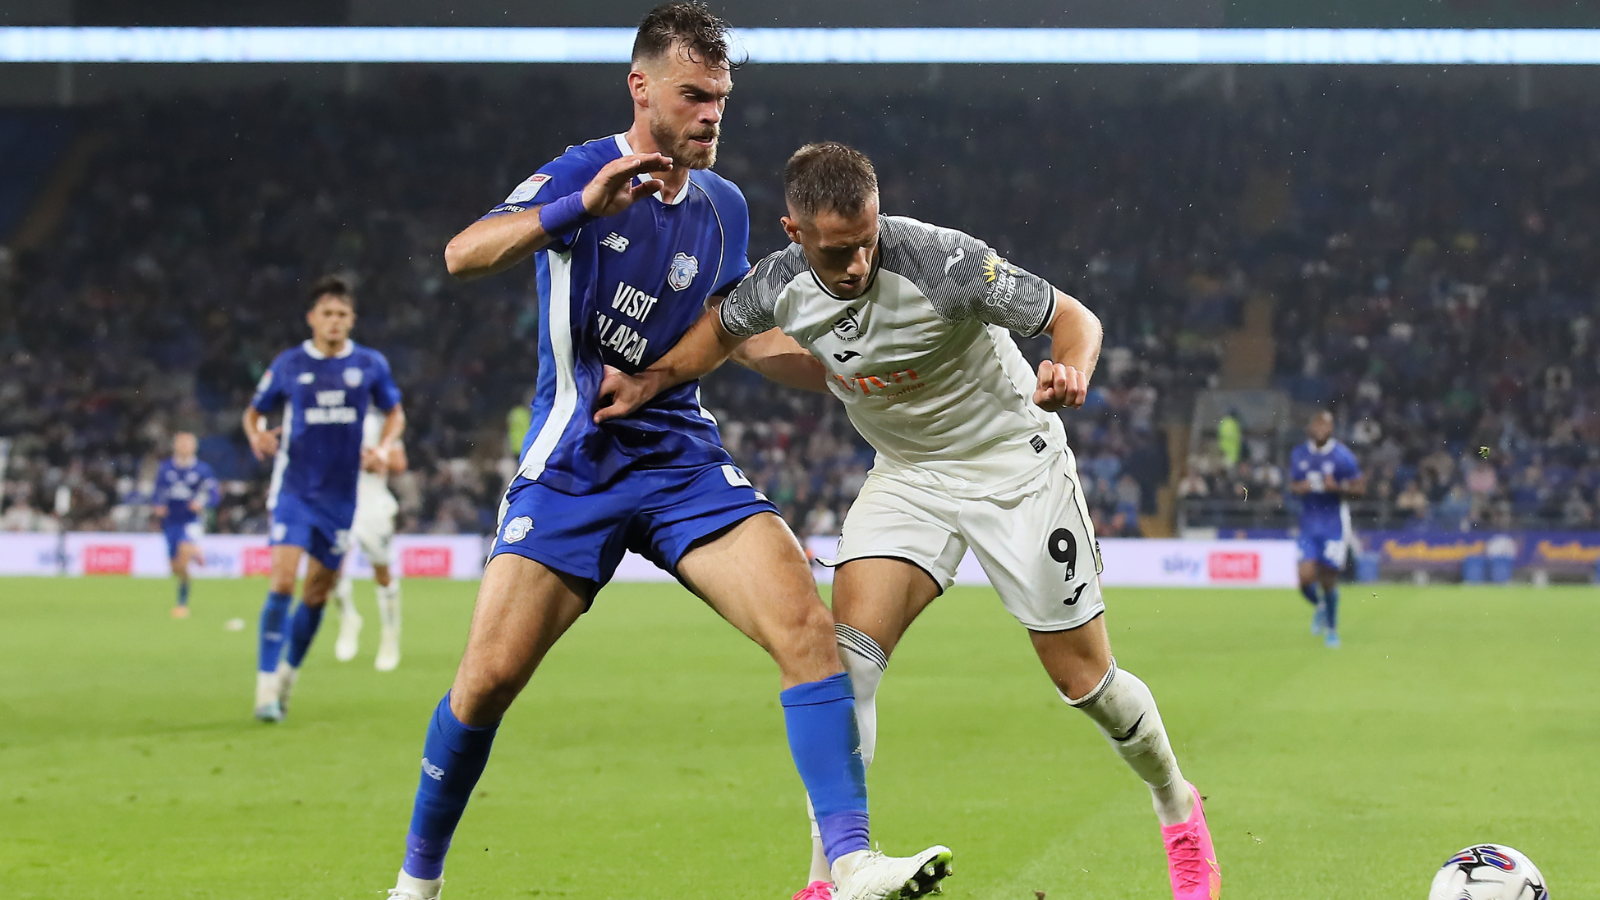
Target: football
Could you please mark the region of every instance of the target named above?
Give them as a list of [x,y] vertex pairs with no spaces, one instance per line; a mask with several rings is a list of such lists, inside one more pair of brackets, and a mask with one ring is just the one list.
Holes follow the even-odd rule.
[[1463,849],[1452,855],[1435,876],[1428,895],[1429,900],[1548,900],[1549,896],[1542,874],[1527,857],[1513,848],[1492,844],[1480,844]]

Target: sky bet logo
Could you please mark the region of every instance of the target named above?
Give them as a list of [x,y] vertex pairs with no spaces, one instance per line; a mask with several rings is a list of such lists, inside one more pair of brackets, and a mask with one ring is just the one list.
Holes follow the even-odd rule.
[[353,424],[356,420],[356,408],[345,405],[346,390],[324,390],[316,392],[317,406],[305,409],[304,418],[307,425],[341,424]]

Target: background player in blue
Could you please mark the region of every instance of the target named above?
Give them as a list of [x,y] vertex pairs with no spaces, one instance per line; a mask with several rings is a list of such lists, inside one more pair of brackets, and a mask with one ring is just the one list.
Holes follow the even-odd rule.
[[174,618],[187,618],[190,588],[189,565],[196,560],[204,564],[198,541],[204,529],[201,517],[208,506],[215,507],[220,499],[219,484],[211,468],[197,458],[197,442],[194,433],[180,432],[173,437],[173,456],[161,463],[157,471],[152,503],[161,519],[161,528],[166,539],[173,573],[178,580],[176,604],[171,612]]
[[1338,647],[1338,576],[1345,563],[1351,532],[1346,498],[1363,495],[1367,484],[1352,450],[1332,437],[1334,422],[1330,412],[1320,411],[1313,416],[1307,427],[1308,442],[1295,447],[1290,453],[1291,491],[1301,497],[1300,530],[1298,541],[1300,591],[1313,606],[1312,634],[1322,634],[1328,647]]
[[675,3],[653,9],[639,29],[628,79],[635,117],[628,132],[572,147],[516,188],[503,204],[452,240],[445,253],[449,271],[465,279],[490,274],[535,254],[542,317],[536,394],[520,467],[504,497],[497,537],[481,583],[466,649],[453,686],[437,706],[429,725],[404,863],[390,900],[431,900],[439,896],[444,859],[457,824],[486,763],[499,721],[549,649],[588,608],[628,548],[650,557],[771,654],[781,671],[781,699],[793,758],[814,803],[841,900],[919,897],[945,876],[950,851],[938,846],[908,858],[888,858],[870,849],[865,783],[851,684],[841,665],[830,614],[819,598],[804,553],[766,498],[755,492],[721,445],[714,421],[700,408],[694,383],[664,393],[632,415],[599,425],[592,421],[607,366],[635,372],[658,359],[698,318],[708,298],[726,294],[746,272],[747,208],[737,188],[710,172],[732,76],[723,23],[699,4]]
[[[387,360],[378,352],[348,339],[355,319],[354,296],[345,280],[328,276],[313,286],[307,319],[313,338],[278,355],[264,375],[243,418],[244,431],[258,459],[275,458],[268,499],[271,516],[272,567],[269,590],[261,617],[255,714],[259,720],[273,722],[282,719],[302,662],[320,623],[329,592],[336,582],[349,537],[363,452],[388,454],[403,431],[405,418]],[[362,450],[363,420],[370,404],[387,413],[378,449]],[[301,601],[289,624],[288,649],[283,653],[286,622],[302,555],[309,556]],[[280,426],[268,430],[265,417],[281,408],[285,409]]]

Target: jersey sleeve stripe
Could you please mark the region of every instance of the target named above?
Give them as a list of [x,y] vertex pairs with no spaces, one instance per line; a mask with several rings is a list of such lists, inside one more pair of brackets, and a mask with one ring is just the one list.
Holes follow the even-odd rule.
[[530,445],[521,462],[518,474],[530,480],[539,479],[578,405],[578,394],[575,380],[571,320],[571,255],[547,250],[550,285],[549,320],[546,332],[549,338],[556,371],[556,396],[550,410],[535,439]]

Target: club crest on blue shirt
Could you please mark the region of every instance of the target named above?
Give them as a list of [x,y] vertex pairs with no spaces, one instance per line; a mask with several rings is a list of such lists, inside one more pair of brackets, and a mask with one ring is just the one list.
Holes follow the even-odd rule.
[[699,270],[696,258],[680,251],[674,257],[669,270],[668,283],[674,290],[681,291],[689,287]]
[[351,388],[359,387],[363,379],[363,374],[360,368],[355,367],[345,368],[343,375],[343,379],[347,386]]

